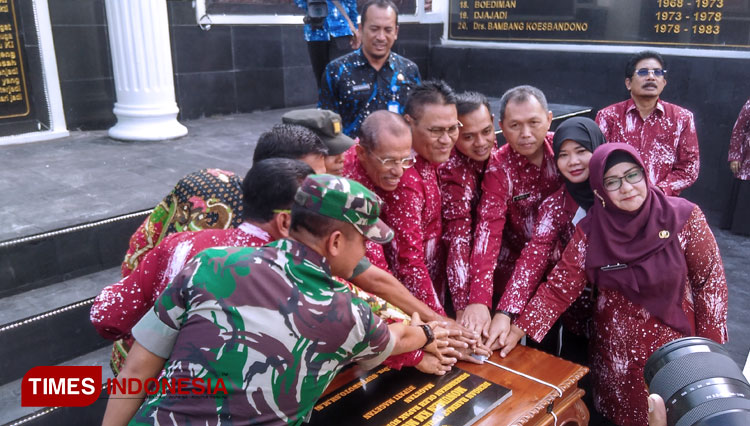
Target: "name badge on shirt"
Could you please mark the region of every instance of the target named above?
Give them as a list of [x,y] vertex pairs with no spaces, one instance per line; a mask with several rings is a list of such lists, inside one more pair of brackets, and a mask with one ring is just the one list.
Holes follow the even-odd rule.
[[513,197],[512,200],[514,202],[520,201],[529,198],[531,195],[531,193],[525,193]]
[[619,263],[612,265],[608,265],[601,267],[600,266],[600,270],[605,271],[610,271],[624,269],[628,267],[628,265],[617,262]]
[[354,92],[358,92],[365,91],[370,89],[370,84],[368,83],[361,83],[363,84],[356,85],[352,87],[352,89]]

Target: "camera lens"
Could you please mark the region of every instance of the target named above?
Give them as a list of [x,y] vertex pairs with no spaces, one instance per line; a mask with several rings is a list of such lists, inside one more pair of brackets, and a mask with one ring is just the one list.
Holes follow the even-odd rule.
[[649,358],[644,369],[644,376],[650,392],[659,394],[664,400],[667,412],[667,421],[669,426],[719,426],[750,426],[750,386],[740,370],[721,345],[708,339],[697,337],[687,337],[670,342],[653,353]]
[[327,16],[328,10],[327,4],[326,0],[309,0],[308,3],[308,16],[312,18],[323,18],[323,19]]

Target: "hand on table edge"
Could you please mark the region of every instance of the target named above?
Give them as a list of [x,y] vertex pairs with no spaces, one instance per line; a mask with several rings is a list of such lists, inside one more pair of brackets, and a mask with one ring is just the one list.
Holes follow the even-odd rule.
[[492,319],[489,329],[487,340],[485,341],[485,345],[494,350],[504,347],[511,328],[511,317],[503,312],[497,312]]
[[507,343],[501,349],[500,356],[504,358],[510,353],[510,351],[516,347],[518,343],[525,334],[524,330],[523,330],[515,325],[511,324],[511,328],[505,343]]
[[420,371],[424,373],[438,375],[440,376],[445,374],[450,371],[453,365],[452,363],[445,363],[441,362],[439,358],[432,354],[427,352],[425,352],[422,359],[415,367]]

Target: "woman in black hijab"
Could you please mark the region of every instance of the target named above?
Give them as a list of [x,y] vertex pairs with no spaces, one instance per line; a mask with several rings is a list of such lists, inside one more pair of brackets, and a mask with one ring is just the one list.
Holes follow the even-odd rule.
[[[526,245],[517,261],[513,274],[506,287],[497,308],[490,327],[486,344],[494,350],[505,346],[505,341],[509,331],[511,320],[523,310],[546,273],[557,263],[563,250],[572,237],[575,226],[586,214],[587,210],[593,205],[594,195],[588,182],[589,171],[588,164],[594,150],[606,142],[602,133],[593,120],[581,117],[565,120],[554,133],[553,146],[557,166],[566,184],[541,204],[534,227],[534,235]],[[564,318],[565,325],[577,334],[585,334],[586,314],[589,310],[588,301],[582,300],[570,308],[570,315]]]

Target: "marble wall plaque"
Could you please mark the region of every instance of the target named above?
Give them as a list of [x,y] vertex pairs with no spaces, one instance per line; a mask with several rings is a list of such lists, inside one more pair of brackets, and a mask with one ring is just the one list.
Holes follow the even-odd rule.
[[642,0],[620,1],[568,0],[450,0],[449,19],[449,38],[455,40],[467,40],[523,42],[649,45],[706,48],[750,49],[750,4],[744,0]]

